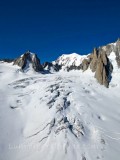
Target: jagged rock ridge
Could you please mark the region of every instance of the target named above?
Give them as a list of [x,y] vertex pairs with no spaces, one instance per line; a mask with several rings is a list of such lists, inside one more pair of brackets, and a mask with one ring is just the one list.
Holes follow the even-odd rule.
[[33,64],[32,65],[32,68],[37,72],[44,70],[43,69],[42,64],[41,66],[40,61],[36,54],[34,54],[29,51],[27,52],[20,57],[15,60],[14,61],[13,65],[17,65],[20,66],[23,71],[27,68],[29,67],[29,63]]
[[90,61],[89,65],[92,72],[95,72],[95,77],[100,84],[103,85],[107,87],[109,86],[109,83],[111,79],[111,75],[113,68],[113,67],[106,53],[103,49],[100,49],[94,48],[93,52],[89,57],[89,63]]

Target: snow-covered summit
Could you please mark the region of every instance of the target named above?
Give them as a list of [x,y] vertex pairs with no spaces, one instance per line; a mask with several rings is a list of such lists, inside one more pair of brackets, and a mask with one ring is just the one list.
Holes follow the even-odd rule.
[[87,56],[88,55],[80,55],[76,53],[72,53],[70,54],[64,54],[58,58],[58,59],[53,62],[53,64],[56,64],[61,65],[63,70],[65,70],[69,67],[74,66],[80,66],[80,65],[82,62]]

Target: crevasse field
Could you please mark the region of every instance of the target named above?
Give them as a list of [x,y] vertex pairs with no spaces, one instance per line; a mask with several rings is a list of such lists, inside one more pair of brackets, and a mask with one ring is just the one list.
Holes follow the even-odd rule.
[[61,71],[57,73],[45,74],[36,73],[31,69],[25,73],[19,72],[19,67],[6,63],[1,62],[0,65],[0,160],[74,160],[119,160],[120,158],[120,71],[117,67],[114,54],[110,54],[110,58],[114,68],[109,88],[106,88],[97,83],[92,72],[88,69],[86,72],[78,71],[71,71],[69,72]]

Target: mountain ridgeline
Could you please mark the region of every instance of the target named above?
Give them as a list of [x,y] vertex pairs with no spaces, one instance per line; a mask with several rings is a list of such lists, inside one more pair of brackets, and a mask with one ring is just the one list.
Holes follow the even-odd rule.
[[40,60],[37,55],[28,51],[15,60],[5,59],[0,62],[0,123],[0,160],[60,160],[120,160],[120,100],[120,39],[115,42],[108,45],[93,49],[92,53],[85,55],[80,55],[76,53],[68,54],[64,54],[54,61],[41,64]]
[[112,73],[114,70],[115,69],[113,63],[115,64],[116,62],[118,70],[120,67],[120,39],[118,39],[115,43],[111,43],[105,46],[103,46],[98,48],[94,48],[91,54],[85,55],[80,55],[75,53],[69,54],[64,54],[61,56],[56,60],[52,62],[46,62],[43,64],[40,63],[40,59],[37,56],[37,55],[28,51],[22,55],[18,58],[14,60],[9,60],[4,59],[3,61],[8,62],[13,62],[13,65],[17,65],[19,66],[21,71],[24,72],[31,66],[31,67],[33,70],[34,71],[44,73],[44,71],[53,72],[63,71],[80,70],[84,72],[88,70],[90,70],[94,73],[94,77],[95,77],[99,84],[103,85],[108,88],[109,86],[109,84],[112,78]]

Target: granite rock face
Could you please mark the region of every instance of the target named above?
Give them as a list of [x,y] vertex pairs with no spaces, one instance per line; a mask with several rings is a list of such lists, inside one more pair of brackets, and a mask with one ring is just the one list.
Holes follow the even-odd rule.
[[81,69],[81,65],[78,66],[72,65],[68,67],[67,66],[67,70],[68,72],[72,70],[80,70]]
[[38,72],[43,70],[43,68],[41,64],[40,65],[40,61],[36,54],[32,54],[32,53],[28,51],[29,52],[27,52],[20,57],[15,60],[14,61],[13,65],[17,65],[22,68],[20,69],[24,71],[27,67],[28,68],[29,67],[29,63],[33,64],[32,65],[32,69],[33,67],[34,71]]
[[[108,50],[103,48],[94,48],[93,52],[88,56],[88,59],[84,59],[82,63],[82,67],[79,69],[82,69],[84,71],[88,69],[88,67],[90,68],[92,72],[95,72],[95,77],[100,84],[105,86],[108,87],[109,87],[109,83],[111,79],[111,75],[113,68],[113,67],[110,61],[109,62],[108,54]],[[111,51],[110,49],[109,53]]]
[[95,77],[100,84],[106,86],[107,88],[109,87],[109,83],[111,79],[111,75],[113,68],[111,62],[109,60],[105,51],[101,51],[103,52],[100,52],[98,56],[96,68],[95,73]]
[[88,68],[90,64],[91,59],[89,57],[88,59],[84,59],[81,64],[80,66],[80,70],[81,69],[84,71],[86,71]]
[[91,71],[92,69],[92,72],[95,72],[97,67],[98,53],[99,52],[97,48],[94,48],[93,52],[90,56],[91,61],[90,66]]

